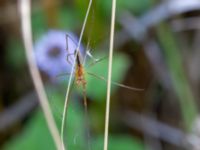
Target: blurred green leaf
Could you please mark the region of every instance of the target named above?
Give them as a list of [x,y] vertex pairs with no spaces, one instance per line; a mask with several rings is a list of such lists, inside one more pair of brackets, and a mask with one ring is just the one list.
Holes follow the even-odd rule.
[[59,24],[59,28],[63,29],[67,29],[67,31],[72,30],[72,31],[79,27],[82,22],[81,21],[83,20],[78,20],[78,16],[77,12],[73,9],[64,7],[63,9],[61,6],[61,10],[60,8],[58,18]]
[[140,1],[136,0],[124,0],[122,1],[117,1],[117,7],[118,5],[119,9],[123,9],[121,10],[126,9],[130,10],[134,13],[137,14],[142,13],[148,9],[149,9],[149,8],[152,4],[153,3],[152,0],[138,0]]
[[53,141],[47,128],[47,126],[42,113],[43,112],[39,111],[35,113],[34,117],[32,117],[30,121],[25,128],[23,132],[14,138],[11,142],[7,143],[5,150],[42,150],[46,149],[51,150],[55,150],[55,148],[53,142]]
[[[23,131],[9,142],[7,144],[5,147],[5,150],[55,150],[55,148],[54,143],[47,127],[47,125],[42,112],[41,110],[38,110],[29,121]],[[83,126],[84,118],[82,111],[82,110],[79,106],[74,103],[70,103],[68,109],[65,133],[66,137],[65,136],[65,141],[67,141],[68,148],[70,149],[77,150],[82,149],[85,145],[84,131],[85,127]],[[59,109],[59,111],[63,109],[64,99],[59,99],[63,96],[59,95],[61,93],[56,93],[59,91],[54,91],[51,89],[51,97],[50,99],[55,102],[51,103],[53,102],[50,103],[54,105],[51,107],[55,107]],[[59,129],[61,122],[61,118],[56,118],[58,125]]]
[[35,38],[36,36],[36,38],[41,36],[48,28],[44,14],[45,13],[41,10],[35,10],[37,11],[33,11],[32,18],[32,28],[34,36]]
[[[87,95],[92,98],[96,100],[101,100],[105,98],[106,94],[107,82],[103,80],[99,79],[98,79],[94,76],[87,74],[87,72],[95,74],[95,75],[105,77],[103,78],[107,79],[107,73],[108,63],[108,59],[105,59],[91,66],[87,68],[86,66],[86,79],[87,83],[86,87]],[[127,70],[129,66],[129,62],[128,58],[121,54],[116,54],[118,55],[114,55],[113,59],[112,74],[112,81],[120,83],[123,79],[124,75],[125,75]],[[96,57],[97,55],[98,57],[99,58],[105,57],[105,54],[100,53],[97,53],[93,55]],[[113,85],[112,88],[112,92],[117,89],[117,86]]]
[[[152,4],[153,3],[152,0],[139,0],[141,1],[135,0],[121,0],[117,1],[117,8],[118,12],[121,10],[127,10],[127,9],[135,14],[140,14],[147,10]],[[103,16],[110,16],[112,3],[110,2],[112,1],[103,0],[101,0],[97,2],[97,4],[100,8],[100,10]]]
[[[109,142],[108,149],[111,150],[144,150],[144,148],[143,143],[139,140],[135,138],[123,135],[119,136],[118,134],[118,136],[110,135],[109,138]],[[99,137],[95,140],[93,144],[93,148],[91,149],[96,150],[102,150],[103,148],[103,137],[101,137],[103,136]]]

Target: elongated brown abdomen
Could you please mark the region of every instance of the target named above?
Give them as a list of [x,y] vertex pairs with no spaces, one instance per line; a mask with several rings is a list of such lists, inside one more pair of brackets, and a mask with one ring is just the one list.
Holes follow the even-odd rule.
[[79,85],[85,86],[86,84],[84,70],[82,65],[81,64],[77,64],[76,67],[76,73],[75,71],[76,75],[75,73],[76,79],[76,84]]

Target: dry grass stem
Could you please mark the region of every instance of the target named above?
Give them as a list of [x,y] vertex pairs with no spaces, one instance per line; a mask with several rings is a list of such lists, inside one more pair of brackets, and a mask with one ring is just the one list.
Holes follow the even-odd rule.
[[108,137],[109,123],[110,107],[110,99],[111,87],[111,83],[112,67],[113,52],[114,38],[114,34],[115,20],[116,4],[116,0],[112,0],[112,10],[111,23],[110,40],[109,56],[108,73],[107,91],[106,105],[106,109],[105,124],[104,141],[104,150],[107,150],[108,148]]
[[52,114],[51,111],[45,91],[40,74],[35,61],[34,56],[32,38],[31,19],[31,13],[30,15],[31,9],[30,4],[30,0],[20,0],[19,3],[19,8],[21,17],[22,31],[23,40],[25,48],[26,54],[27,59],[30,71],[35,88],[38,95],[40,104],[44,114],[49,129],[55,143],[57,149],[60,150],[61,150],[61,142],[58,130],[56,126],[56,124]]

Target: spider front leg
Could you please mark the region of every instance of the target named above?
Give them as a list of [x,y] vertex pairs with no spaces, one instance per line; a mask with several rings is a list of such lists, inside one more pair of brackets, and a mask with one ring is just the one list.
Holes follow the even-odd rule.
[[67,58],[66,59],[68,63],[72,65],[73,61],[74,60],[70,60],[70,56],[73,55],[75,56],[75,52],[71,53],[70,54],[69,50],[68,41],[69,43],[68,39],[71,39],[73,41],[71,42],[75,42],[73,40],[70,36],[71,35],[66,34],[66,50],[68,54],[67,53]]
[[72,59],[70,60],[71,57],[69,56],[74,55],[75,57],[75,53],[76,52],[67,54],[67,58],[66,59],[68,63],[72,65],[73,64],[73,60]]

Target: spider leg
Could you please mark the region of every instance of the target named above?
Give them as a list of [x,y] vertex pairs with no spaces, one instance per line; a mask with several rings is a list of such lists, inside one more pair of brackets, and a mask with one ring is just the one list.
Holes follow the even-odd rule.
[[74,55],[76,54],[72,53],[69,53],[68,55],[67,53],[67,58],[66,59],[68,63],[72,65],[72,62],[74,61],[70,60],[70,58],[73,59],[69,56]]
[[100,58],[95,58],[89,53],[91,55],[87,55],[92,59],[92,62],[86,66],[90,67],[96,64],[97,63],[102,61],[108,58],[109,57],[105,56]]
[[[67,53],[67,58],[66,59],[68,63],[72,65],[72,60],[70,60],[70,56],[73,55],[75,56],[75,52],[71,53],[69,51],[68,39],[70,38],[74,44],[76,44],[72,37],[68,34],[66,34],[66,50],[68,54]],[[71,59],[72,59],[72,58],[71,57]]]

